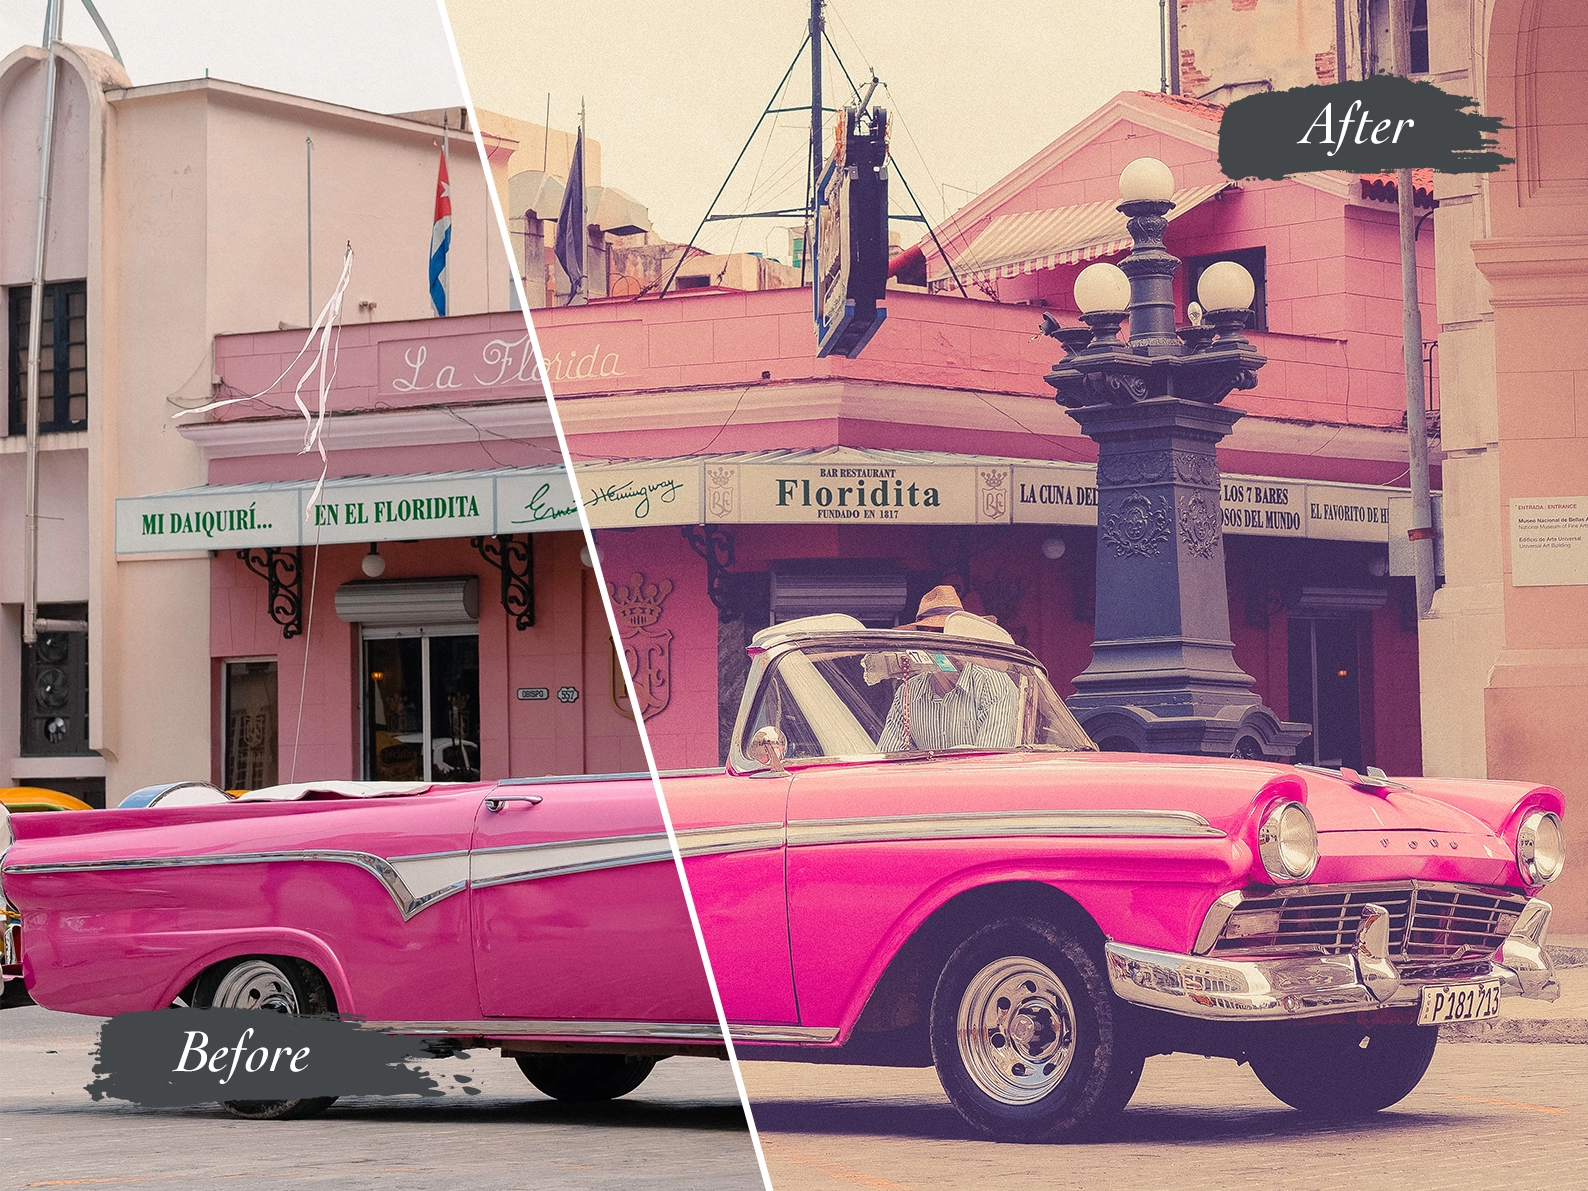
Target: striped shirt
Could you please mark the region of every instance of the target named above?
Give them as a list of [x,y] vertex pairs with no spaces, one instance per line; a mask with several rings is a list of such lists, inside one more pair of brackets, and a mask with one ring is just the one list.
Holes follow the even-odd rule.
[[[879,751],[938,750],[964,746],[996,748],[1015,747],[1018,728],[1018,693],[1015,684],[1005,673],[966,662],[954,685],[946,694],[938,695],[928,674],[918,674],[908,679],[896,693],[878,742]],[[909,729],[906,733],[904,711],[906,698],[909,702]]]

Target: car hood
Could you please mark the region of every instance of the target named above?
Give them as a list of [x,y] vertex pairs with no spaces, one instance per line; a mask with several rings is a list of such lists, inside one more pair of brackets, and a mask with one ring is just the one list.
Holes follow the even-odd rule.
[[[1030,753],[966,754],[881,762],[800,767],[795,773],[812,776],[842,771],[845,784],[870,788],[887,802],[907,799],[918,804],[927,766],[954,779],[960,809],[994,810],[1059,809],[1147,809],[1192,812],[1228,834],[1239,833],[1260,797],[1280,793],[1306,801],[1319,832],[1390,831],[1490,834],[1498,833],[1519,805],[1542,788],[1523,782],[1456,782],[1427,779],[1393,779],[1395,785],[1373,790],[1362,789],[1341,774],[1276,763],[1175,755],[1083,752],[1058,754]],[[962,796],[966,784],[986,791],[968,802]],[[941,779],[934,775],[928,784],[938,786]]]

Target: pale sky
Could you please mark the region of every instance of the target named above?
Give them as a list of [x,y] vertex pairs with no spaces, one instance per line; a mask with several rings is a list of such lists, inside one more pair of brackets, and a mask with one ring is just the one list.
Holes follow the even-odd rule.
[[[481,107],[541,123],[550,91],[552,127],[575,128],[582,95],[586,105],[588,136],[601,142],[603,182],[627,191],[649,206],[657,232],[673,240],[688,240],[805,35],[809,0],[679,0],[650,4],[616,0],[447,0],[473,99]],[[1159,89],[1159,0],[828,0],[828,33],[857,83],[874,70],[887,85],[874,100],[895,116],[890,148],[929,218],[938,219],[1009,172],[1122,89]],[[726,213],[803,206],[808,112],[776,116],[777,131],[761,130],[718,208]],[[738,249],[786,256],[787,240],[772,220],[709,225],[699,244],[714,250]],[[809,61],[801,57],[777,106],[809,108]],[[830,52],[823,62],[828,104],[853,97]],[[896,175],[889,188],[894,212],[913,210]],[[895,224],[908,245],[920,235],[919,225]]]
[[[380,112],[413,111],[459,105],[462,95],[436,0],[96,0],[96,6],[120,49],[133,84],[140,85],[210,76]],[[0,7],[0,58],[23,44],[39,45],[44,23],[45,0],[6,0]],[[65,0],[63,39],[102,50],[106,48],[80,0]]]

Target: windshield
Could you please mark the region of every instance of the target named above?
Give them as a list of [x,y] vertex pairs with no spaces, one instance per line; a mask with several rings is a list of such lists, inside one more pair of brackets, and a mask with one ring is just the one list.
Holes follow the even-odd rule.
[[936,637],[915,648],[860,649],[815,645],[791,651],[776,660],[764,682],[740,746],[760,727],[771,724],[787,736],[787,760],[962,749],[975,750],[1032,749],[1070,751],[1095,748],[1038,667],[998,652]]

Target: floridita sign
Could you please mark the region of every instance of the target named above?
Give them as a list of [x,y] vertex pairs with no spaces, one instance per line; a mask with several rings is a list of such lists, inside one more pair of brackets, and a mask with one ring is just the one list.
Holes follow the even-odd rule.
[[482,472],[329,480],[311,505],[313,481],[211,487],[116,501],[116,552],[120,555],[382,541],[462,537],[580,529],[577,508],[563,468],[551,467]]
[[[841,448],[816,451],[767,452],[699,458],[582,465],[575,469],[592,528],[711,523],[798,524],[1036,524],[1096,526],[1098,500],[1095,468],[1092,464],[1002,459],[921,452]],[[1221,483],[1223,529],[1226,533],[1387,542],[1390,489],[1361,485],[1324,485],[1274,478],[1223,476]]]

